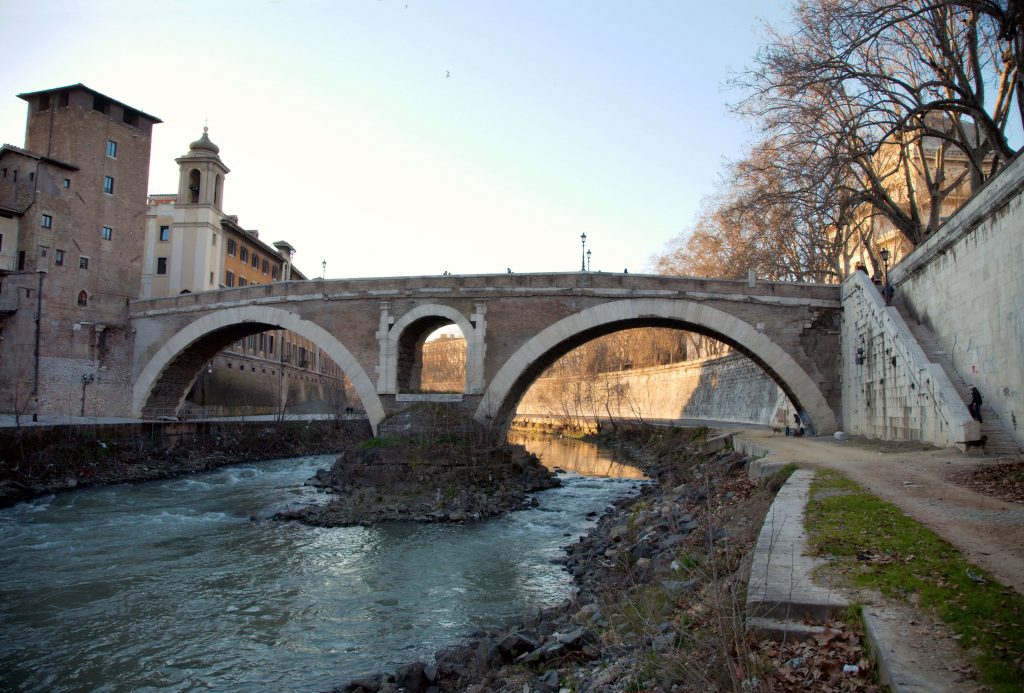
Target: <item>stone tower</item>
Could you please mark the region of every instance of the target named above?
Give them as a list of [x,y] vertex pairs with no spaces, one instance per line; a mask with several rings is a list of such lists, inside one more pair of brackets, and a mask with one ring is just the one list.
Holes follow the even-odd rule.
[[138,296],[143,256],[152,126],[161,120],[80,84],[18,95],[29,104],[24,148],[0,146],[0,204],[17,251],[0,274],[0,292],[5,298],[0,334],[4,357],[0,360],[0,408],[10,411],[72,415],[121,412],[129,398],[125,387],[133,339],[128,324],[128,302]]

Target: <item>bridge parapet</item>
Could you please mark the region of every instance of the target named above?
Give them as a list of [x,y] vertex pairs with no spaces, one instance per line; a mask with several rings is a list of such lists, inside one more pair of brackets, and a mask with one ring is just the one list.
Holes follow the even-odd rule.
[[608,298],[646,297],[683,298],[691,300],[725,300],[784,305],[816,305],[824,307],[839,307],[840,291],[837,285],[721,279],[656,275],[601,273],[532,273],[528,274],[455,275],[293,281],[225,289],[134,301],[129,305],[132,316],[137,317],[164,311],[187,310],[210,310],[241,303],[336,300],[456,298],[482,298],[523,295],[549,296],[584,295]]

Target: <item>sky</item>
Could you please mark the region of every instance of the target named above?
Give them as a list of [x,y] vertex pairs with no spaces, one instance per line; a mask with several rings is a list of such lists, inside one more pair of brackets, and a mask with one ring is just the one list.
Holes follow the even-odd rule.
[[22,146],[27,104],[15,95],[79,82],[164,120],[154,128],[149,188],[151,194],[177,191],[177,163],[206,125],[230,173],[225,180],[224,209],[268,243],[284,239],[296,248],[295,264],[309,276],[346,277],[580,271],[584,232],[592,271],[650,271],[652,257],[693,224],[702,198],[714,192],[724,161],[741,155],[753,132],[727,108],[740,97],[726,85],[729,76],[750,63],[766,22],[785,22],[789,4],[781,0],[708,2],[665,0],[303,0],[238,1],[0,0],[0,20],[11,40],[0,76],[0,141]]

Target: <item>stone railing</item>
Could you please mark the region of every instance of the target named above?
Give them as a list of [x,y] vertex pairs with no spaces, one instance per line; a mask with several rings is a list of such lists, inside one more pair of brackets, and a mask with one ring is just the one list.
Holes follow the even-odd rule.
[[943,447],[954,446],[980,437],[980,424],[972,419],[966,407],[942,367],[929,361],[896,308],[885,305],[880,293],[863,272],[856,272],[842,285],[843,317],[841,341],[842,403],[844,428],[848,433],[888,440],[920,441]]

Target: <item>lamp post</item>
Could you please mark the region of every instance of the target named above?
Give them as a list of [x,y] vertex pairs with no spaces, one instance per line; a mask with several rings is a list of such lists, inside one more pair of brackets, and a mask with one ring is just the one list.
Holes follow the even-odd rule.
[[586,253],[586,257],[587,259],[586,264],[586,268],[588,272],[590,271],[591,267],[591,257],[592,251],[587,249]]
[[894,293],[894,289],[889,282],[888,277],[888,262],[890,257],[890,253],[888,249],[883,248],[879,253],[883,263],[883,286],[882,293],[886,306],[891,305]]
[[211,360],[204,369],[202,373],[202,415],[204,418],[208,418],[209,414],[207,410],[207,398],[208,378],[213,372],[213,361]]
[[582,247],[581,256],[581,272],[586,272],[586,251],[585,246],[587,237],[585,232],[580,235]]

